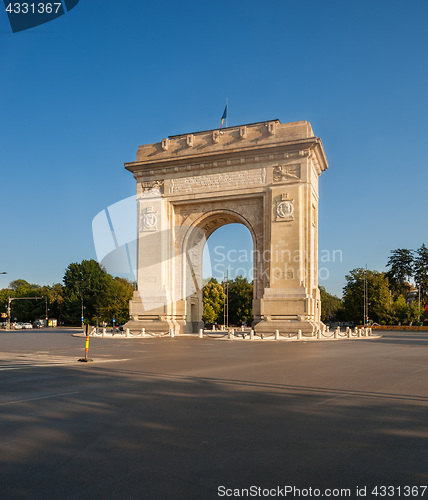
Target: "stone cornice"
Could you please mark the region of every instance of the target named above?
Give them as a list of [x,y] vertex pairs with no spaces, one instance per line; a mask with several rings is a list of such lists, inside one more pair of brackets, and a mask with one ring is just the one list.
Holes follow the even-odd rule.
[[270,162],[280,162],[286,160],[302,159],[311,155],[311,151],[315,152],[313,158],[314,158],[318,174],[327,169],[328,165],[325,156],[320,139],[315,137],[302,141],[294,141],[287,144],[274,145],[269,147],[256,147],[233,151],[227,150],[223,152],[214,153],[183,158],[170,158],[159,161],[130,162],[125,164],[125,168],[129,171],[133,173],[135,178],[145,178],[160,177],[164,178],[177,173],[190,173],[191,171],[212,168],[220,168],[233,166],[244,164],[248,166],[252,164],[256,165],[261,163]]
[[313,135],[312,129],[309,123],[304,121],[287,124],[282,124],[276,120],[269,122],[264,122],[225,129],[173,136],[158,143],[140,146],[137,153],[137,161],[125,163],[125,168],[134,174],[135,178],[142,179],[184,174],[196,169],[219,168],[243,164],[248,165],[273,161],[281,162],[288,159],[310,157],[314,163],[316,169],[319,174],[328,167],[321,140]]

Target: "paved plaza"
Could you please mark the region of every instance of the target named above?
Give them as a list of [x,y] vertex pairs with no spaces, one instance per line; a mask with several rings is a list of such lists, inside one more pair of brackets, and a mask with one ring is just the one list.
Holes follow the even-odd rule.
[[[367,498],[377,498],[370,493],[375,486],[403,487],[428,485],[428,334],[407,332],[384,332],[382,339],[332,342],[266,343],[225,342],[206,338],[116,339],[90,338],[89,354],[93,363],[80,363],[76,360],[84,355],[85,339],[72,336],[73,330],[60,329],[22,332],[0,332],[0,370],[2,378],[0,404],[0,499],[217,499],[254,487],[272,491],[271,497],[282,488],[318,489],[324,494],[331,489],[343,489],[341,497],[358,498],[357,492],[367,486]],[[297,494],[287,493],[287,498],[298,498]]]

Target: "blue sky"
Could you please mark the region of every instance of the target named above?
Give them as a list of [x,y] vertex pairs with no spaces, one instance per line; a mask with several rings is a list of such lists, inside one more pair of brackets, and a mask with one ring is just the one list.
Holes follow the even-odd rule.
[[[61,281],[67,264],[95,257],[91,223],[96,214],[110,205],[135,193],[135,182],[122,163],[134,160],[138,144],[157,142],[169,135],[218,127],[227,97],[229,101],[229,126],[279,118],[283,122],[308,120],[322,139],[330,167],[320,178],[319,250],[342,250],[342,261],[328,263],[329,278],[320,282],[331,292],[340,295],[347,271],[367,264],[369,268],[383,270],[392,248],[418,248],[426,239],[427,169],[424,147],[428,135],[427,114],[428,108],[427,91],[428,5],[426,0],[354,1],[307,0],[176,2],[81,0],[71,12],[47,24],[13,35],[5,12],[0,12],[1,111],[0,115],[1,223],[0,270],[9,272],[0,278],[0,289],[18,277],[43,285]],[[248,245],[232,228],[225,228],[217,244]]]

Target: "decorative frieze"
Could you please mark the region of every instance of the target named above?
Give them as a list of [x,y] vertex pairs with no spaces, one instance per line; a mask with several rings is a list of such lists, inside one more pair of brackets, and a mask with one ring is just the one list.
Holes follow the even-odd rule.
[[273,174],[273,178],[274,182],[294,182],[300,180],[300,164],[294,164],[292,165],[279,165],[274,167]]
[[155,181],[151,181],[141,182],[141,186],[142,192],[145,192],[157,189],[162,192],[164,184],[164,180],[153,180]]

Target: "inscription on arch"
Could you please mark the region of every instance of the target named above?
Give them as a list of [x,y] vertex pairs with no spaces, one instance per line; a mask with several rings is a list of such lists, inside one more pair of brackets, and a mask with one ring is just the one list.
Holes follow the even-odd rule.
[[225,172],[206,175],[191,176],[180,179],[171,179],[170,184],[170,193],[175,194],[188,193],[194,191],[217,190],[217,189],[232,188],[247,187],[264,185],[266,182],[266,168],[260,168],[258,169],[246,170],[235,172]]

